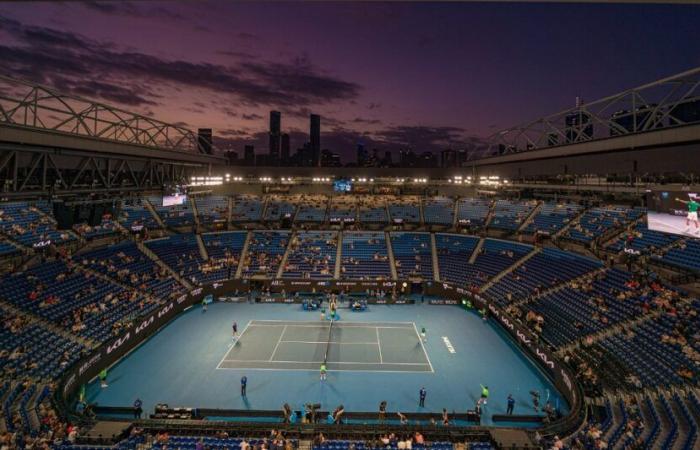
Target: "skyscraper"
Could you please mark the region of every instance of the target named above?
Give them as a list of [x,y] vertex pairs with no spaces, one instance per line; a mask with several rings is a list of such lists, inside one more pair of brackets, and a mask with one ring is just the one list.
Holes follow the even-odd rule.
[[270,119],[269,142],[269,158],[271,166],[279,164],[281,134],[280,136],[281,128],[281,113],[278,111],[270,111]]
[[254,166],[255,164],[255,155],[254,146],[252,145],[245,145],[244,150],[244,164],[247,166]]
[[364,167],[367,162],[368,156],[367,152],[362,142],[360,142],[357,146],[357,165],[360,167]]
[[288,133],[283,133],[281,136],[281,160],[282,164],[289,164],[290,158],[290,137]]
[[314,114],[310,114],[310,146],[312,158],[312,166],[320,166],[321,159],[320,158],[320,115]]

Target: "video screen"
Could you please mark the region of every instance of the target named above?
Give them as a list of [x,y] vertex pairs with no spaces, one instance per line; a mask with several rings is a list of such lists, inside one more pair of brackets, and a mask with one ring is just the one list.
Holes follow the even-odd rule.
[[677,234],[689,237],[700,237],[700,224],[698,221],[698,208],[700,205],[700,196],[697,192],[679,191],[654,191],[647,193],[648,221],[647,225],[649,229],[667,233]]
[[351,181],[347,180],[336,180],[338,181],[334,181],[334,191],[339,192],[351,192],[352,188],[352,184]]
[[162,206],[165,207],[171,206],[182,205],[186,203],[187,199],[187,195],[181,195],[177,194],[168,196],[164,195],[162,198]]

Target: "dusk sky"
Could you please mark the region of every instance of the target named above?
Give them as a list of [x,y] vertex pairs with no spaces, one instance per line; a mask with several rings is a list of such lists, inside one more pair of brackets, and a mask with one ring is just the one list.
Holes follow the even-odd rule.
[[312,112],[322,115],[322,145],[350,158],[358,141],[383,150],[410,146],[417,151],[464,147],[467,143],[487,137],[495,131],[573,106],[576,95],[592,100],[700,65],[700,5],[645,5],[370,2],[363,3],[178,1],[102,2],[0,3],[0,72],[44,84],[167,121],[213,128],[220,147],[242,151],[243,144],[254,143],[258,152],[266,151],[269,110],[282,110],[282,128],[292,136],[292,152],[308,139],[308,115]]

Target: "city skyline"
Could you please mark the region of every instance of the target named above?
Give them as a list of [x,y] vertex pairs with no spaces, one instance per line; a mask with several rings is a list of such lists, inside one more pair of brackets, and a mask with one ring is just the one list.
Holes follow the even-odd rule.
[[[214,144],[244,154],[244,145],[254,145],[258,153],[271,146],[267,119],[270,111],[279,111],[284,118],[281,134],[287,133],[291,154],[310,140],[309,118],[312,113],[322,116],[321,147],[341,154],[345,162],[354,160],[357,144],[383,152],[406,148],[438,154],[445,149],[460,149],[483,140],[493,132],[573,106],[576,96],[591,100],[700,65],[700,42],[696,25],[700,15],[700,7],[689,5],[656,5],[413,3],[251,3],[158,1],[150,2],[5,3],[0,14],[0,51],[5,73],[192,128],[213,128]],[[274,144],[282,151],[280,134]]]

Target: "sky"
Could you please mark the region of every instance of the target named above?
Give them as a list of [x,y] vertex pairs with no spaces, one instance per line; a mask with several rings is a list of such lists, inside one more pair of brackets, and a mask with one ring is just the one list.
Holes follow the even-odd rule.
[[351,160],[358,142],[381,151],[410,148],[420,152],[466,148],[484,140],[497,131],[574,106],[576,96],[590,101],[700,65],[700,6],[686,5],[575,4],[426,2],[291,2],[164,1],[14,2],[0,4],[0,73],[25,79],[190,128],[213,127],[217,147],[242,152],[244,144],[255,144],[257,152],[266,152],[270,110],[282,111],[282,129],[291,135],[292,151],[308,140],[309,113],[322,115],[321,145]]

